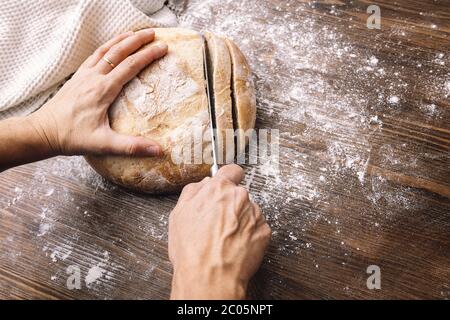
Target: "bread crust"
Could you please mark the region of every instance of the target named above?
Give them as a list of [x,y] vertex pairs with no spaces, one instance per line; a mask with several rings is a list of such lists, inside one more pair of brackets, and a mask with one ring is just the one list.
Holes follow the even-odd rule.
[[[203,61],[203,40],[199,33],[188,29],[178,28],[155,28],[155,41],[161,40],[168,44],[169,50],[166,56],[147,67],[135,78],[127,84],[109,109],[110,128],[122,134],[147,137],[156,141],[162,146],[164,154],[162,158],[113,156],[86,156],[88,163],[100,174],[107,179],[122,186],[142,192],[157,194],[177,192],[188,183],[199,181],[210,174],[210,166],[203,158],[200,164],[177,164],[172,157],[172,152],[181,146],[189,148],[189,152],[200,146],[203,150],[211,150],[211,141],[204,139],[194,140],[192,144],[185,145],[186,139],[191,139],[194,130],[204,137],[209,130],[209,116],[205,85]],[[255,120],[255,99],[248,64],[239,49],[231,42],[211,35],[209,41],[213,40],[215,87],[219,89],[214,93],[218,111],[218,125],[220,129],[233,129],[232,108],[230,86],[234,89],[235,111],[237,115],[237,127],[245,129],[253,128]],[[233,83],[231,83],[231,72],[235,74]]]
[[[202,38],[197,32],[186,29],[174,28],[155,28],[155,41],[161,40],[167,43],[169,47],[169,52],[165,57],[153,63],[142,71],[137,77],[127,84],[110,108],[109,112],[110,124],[113,130],[128,135],[147,137],[157,141],[163,148],[164,158],[152,158],[113,156],[86,156],[87,161],[102,176],[120,185],[143,192],[152,193],[165,193],[179,191],[185,184],[198,181],[208,175],[210,166],[206,164],[175,164],[171,156],[173,150],[192,134],[194,127],[204,133],[209,127],[209,119],[203,70],[202,48],[203,44]],[[202,147],[207,149],[209,142],[205,141]]]
[[238,133],[238,145],[240,153],[245,151],[245,147],[248,142],[248,138],[244,134],[248,129],[252,129],[255,127],[256,115],[256,101],[255,90],[251,72],[251,70],[245,57],[241,51],[233,41],[229,39],[225,39],[228,48],[230,53],[232,65],[232,83],[233,105],[233,111],[235,115],[235,119],[234,128],[242,130]]

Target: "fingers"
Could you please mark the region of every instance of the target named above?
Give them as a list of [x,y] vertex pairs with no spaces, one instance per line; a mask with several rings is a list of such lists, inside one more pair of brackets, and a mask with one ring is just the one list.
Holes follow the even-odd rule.
[[266,247],[270,240],[272,232],[270,227],[261,211],[260,207],[255,203],[253,203],[255,217],[256,219],[256,223],[255,227],[256,231],[258,237],[264,241]]
[[[108,51],[104,53],[104,57],[113,63],[116,67],[124,60],[130,55],[135,52],[144,45],[154,40],[155,32],[151,29],[144,29],[134,33],[133,35],[126,37],[121,41],[111,46],[111,47]],[[102,59],[99,59],[96,67],[101,73],[106,74],[112,70],[112,66],[107,62]]]
[[[212,191],[218,194],[224,194],[227,192],[233,192],[233,197],[238,208],[236,208],[240,215],[243,206],[247,203],[249,203],[249,195],[247,190],[243,187],[237,186],[244,177],[244,171],[240,166],[233,164],[222,166],[214,177],[207,177],[200,182],[186,186],[180,198],[182,200],[188,197],[192,197],[200,192],[207,193]],[[211,198],[211,195],[207,196]]]
[[230,164],[220,168],[215,177],[222,178],[229,180],[235,184],[237,185],[243,180],[244,176],[244,170],[239,166],[235,164]]
[[214,185],[209,185],[215,181],[215,188],[222,189],[221,192],[226,192],[223,189],[225,185],[229,187],[232,186],[236,188],[235,193],[235,197],[239,197],[238,203],[242,204],[249,199],[248,192],[244,187],[236,187],[244,177],[244,173],[243,169],[239,165],[232,164],[221,167],[217,173],[214,178],[208,177],[204,178],[201,182],[196,183],[192,183],[184,187],[179,199],[179,201],[183,201],[185,199],[189,199],[198,193],[202,189],[207,189],[214,188]]
[[[233,192],[234,188],[239,189],[239,192],[234,194],[235,198],[239,193],[240,197],[238,202],[241,204],[246,193],[248,200],[248,191],[243,187],[236,187],[244,177],[244,173],[243,169],[239,165],[231,164],[221,167],[215,176],[211,178],[209,177],[205,178],[202,182],[196,184],[195,189],[196,187],[195,193],[198,193],[202,188],[205,193],[211,190],[222,194],[229,191]],[[193,186],[188,188],[193,191]],[[194,195],[193,192],[189,195]]]
[[128,37],[129,37],[135,33],[133,31],[129,31],[124,33],[123,33],[116,36],[111,39],[97,49],[92,55],[88,57],[82,65],[81,67],[85,67],[87,68],[94,67],[99,61],[111,48],[113,46]]
[[138,136],[130,136],[117,133],[110,129],[102,138],[98,139],[98,143],[102,146],[100,151],[104,154],[118,155],[131,156],[142,156],[155,157],[162,156],[163,152],[161,146],[156,142],[150,139]]
[[167,45],[163,43],[154,43],[132,55],[128,57],[108,74],[108,77],[115,83],[119,84],[123,86],[124,85],[133,78],[145,67],[155,60],[159,59],[167,53],[168,49]]
[[[242,180],[244,176],[244,172],[242,168],[237,165],[232,164],[221,167],[214,178],[206,177],[200,182],[187,185],[183,190],[184,194],[185,193],[191,194],[199,192],[203,187],[208,188],[208,184],[214,180],[220,179],[224,179],[231,182],[235,185],[239,184]],[[237,187],[238,191],[236,192],[243,198],[248,198],[248,191],[243,187]]]
[[234,198],[235,212],[238,217],[239,217],[250,210],[250,212],[253,210],[252,205],[249,198],[249,193],[247,189],[245,187],[241,186],[235,186],[234,189]]
[[254,209],[254,213],[256,221],[256,225],[257,227],[262,225],[266,223],[266,220],[258,204],[256,203],[252,203]]
[[244,229],[248,230],[252,230],[252,232],[257,232],[262,238],[268,237],[270,238],[271,233],[271,229],[267,223],[265,218],[260,209],[259,205],[253,202],[249,202],[245,210],[243,210],[240,217],[238,217],[241,224],[245,225]]
[[209,182],[211,178],[206,176],[203,180],[197,183],[191,183],[185,186],[182,191],[179,198],[179,201],[182,201],[186,199],[190,199],[196,195],[202,188],[204,186]]

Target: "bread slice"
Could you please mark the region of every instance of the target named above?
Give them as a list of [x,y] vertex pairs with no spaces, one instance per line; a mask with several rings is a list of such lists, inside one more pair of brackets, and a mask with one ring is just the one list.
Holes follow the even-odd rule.
[[231,58],[232,66],[232,91],[233,103],[234,125],[234,129],[240,129],[237,139],[238,152],[244,152],[246,144],[248,143],[248,137],[244,133],[249,129],[253,129],[255,125],[256,115],[256,101],[255,90],[250,68],[245,57],[241,51],[233,41],[229,39],[225,39]]
[[[164,158],[143,158],[115,156],[91,156],[85,157],[93,168],[104,177],[116,183],[126,187],[149,193],[164,193],[178,191],[186,184],[200,180],[209,175],[210,165],[204,163],[200,164],[175,164],[171,156],[173,150],[179,146],[184,144],[185,138],[191,138],[194,130],[200,130],[204,134],[209,128],[209,116],[205,86],[203,62],[203,40],[200,34],[192,30],[179,28],[155,28],[155,41],[163,41],[168,44],[169,51],[166,56],[148,66],[135,78],[126,85],[110,108],[109,112],[110,124],[113,130],[128,135],[147,137],[157,141],[163,148]],[[210,142],[200,140],[203,149],[210,147]]]
[[[214,96],[214,107],[217,130],[218,154],[218,160],[219,164],[232,163],[234,159],[235,148],[234,143],[232,105],[231,90],[230,86],[231,82],[231,61],[229,52],[225,41],[221,38],[209,32],[205,32],[204,36],[206,40],[209,59],[208,68],[212,77],[212,86],[211,91]],[[228,130],[228,138],[227,135],[227,128]]]

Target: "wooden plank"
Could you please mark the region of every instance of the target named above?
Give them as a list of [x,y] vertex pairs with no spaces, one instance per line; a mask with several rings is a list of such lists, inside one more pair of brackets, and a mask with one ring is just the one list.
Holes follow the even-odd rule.
[[[207,28],[219,34],[233,38],[247,55],[255,75],[258,103],[257,128],[280,129],[280,157],[278,163],[246,165],[246,184],[255,200],[260,203],[273,229],[272,240],[263,264],[249,288],[252,298],[298,299],[435,298],[449,299],[450,295],[450,84],[449,69],[450,3],[442,1],[322,1],[316,4],[305,1],[230,1],[191,1],[181,16],[181,24],[199,29]],[[18,299],[117,299],[121,298],[166,299],[170,292],[171,268],[167,255],[167,222],[169,213],[176,203],[178,196],[154,197],[128,191],[106,182],[92,171],[81,157],[52,159],[16,168],[0,174],[0,297]],[[366,7],[371,4],[379,4],[382,14],[382,30],[368,30]],[[368,265],[379,265],[382,273],[381,290],[369,290],[366,285]],[[68,266],[79,266],[83,278],[81,290],[69,290],[66,284]]]

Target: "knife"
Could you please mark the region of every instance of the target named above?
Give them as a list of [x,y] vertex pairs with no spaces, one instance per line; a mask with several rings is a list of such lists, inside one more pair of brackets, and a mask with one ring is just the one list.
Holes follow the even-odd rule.
[[212,148],[212,157],[213,162],[211,168],[211,176],[215,176],[219,168],[217,157],[218,150],[217,147],[217,143],[216,139],[215,132],[217,128],[214,110],[215,103],[213,95],[211,94],[212,82],[212,76],[211,71],[208,67],[208,60],[207,43],[205,37],[201,34],[203,42],[203,59],[204,71],[205,85],[207,97],[210,122],[210,128]]

